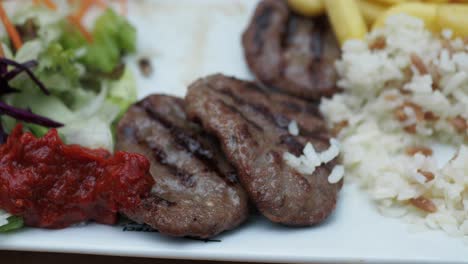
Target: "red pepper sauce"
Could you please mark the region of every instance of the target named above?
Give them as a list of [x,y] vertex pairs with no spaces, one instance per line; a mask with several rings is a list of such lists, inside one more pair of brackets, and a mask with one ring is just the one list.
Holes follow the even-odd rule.
[[46,228],[63,228],[79,222],[90,220],[105,224],[115,224],[117,220],[117,214],[120,208],[133,208],[139,204],[142,198],[148,195],[154,182],[149,172],[150,162],[142,155],[123,152],[118,152],[113,156],[108,151],[101,149],[90,149],[75,145],[65,145],[59,137],[55,129],[50,130],[43,138],[37,138],[30,133],[23,133],[19,124],[10,135],[7,142],[0,147],[0,207],[13,215],[22,216],[27,225]]

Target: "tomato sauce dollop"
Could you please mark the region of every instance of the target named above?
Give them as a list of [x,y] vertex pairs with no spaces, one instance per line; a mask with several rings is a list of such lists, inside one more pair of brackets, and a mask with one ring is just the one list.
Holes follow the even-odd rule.
[[37,138],[30,133],[22,133],[22,126],[18,125],[13,131],[4,145],[0,146],[0,207],[12,214],[23,217],[26,225],[47,228],[63,228],[79,222],[90,220],[105,224],[116,224],[118,209],[137,207],[142,198],[148,195],[153,185],[154,181],[149,172],[150,163],[143,155],[123,152],[117,152],[113,157],[109,151],[101,149],[90,149],[75,145],[65,145],[59,137],[55,129],[50,130],[43,138]]

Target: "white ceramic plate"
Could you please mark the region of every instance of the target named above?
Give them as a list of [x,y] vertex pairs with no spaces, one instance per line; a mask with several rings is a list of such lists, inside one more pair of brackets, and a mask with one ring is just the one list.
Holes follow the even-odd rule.
[[[218,237],[222,242],[206,242],[166,237],[156,233],[127,231],[133,226],[108,226],[91,224],[54,231],[28,228],[15,233],[0,236],[0,249],[59,252],[85,253],[166,258],[271,262],[360,263],[468,263],[468,245],[460,238],[452,238],[439,231],[416,233],[410,232],[407,225],[397,219],[387,218],[379,215],[364,193],[352,185],[346,185],[341,192],[337,209],[327,222],[319,226],[308,228],[288,228],[275,225],[260,217],[252,217],[248,223],[233,231],[225,233]],[[139,30],[139,56],[131,59],[131,65],[137,70],[135,63],[140,56],[151,57],[154,73],[148,80],[139,75],[140,97],[153,93],[165,93],[183,96],[187,85],[198,77],[212,73],[220,72],[248,79],[252,78],[245,64],[239,38],[248,21],[256,2],[251,0],[132,0],[130,6],[130,18]]]

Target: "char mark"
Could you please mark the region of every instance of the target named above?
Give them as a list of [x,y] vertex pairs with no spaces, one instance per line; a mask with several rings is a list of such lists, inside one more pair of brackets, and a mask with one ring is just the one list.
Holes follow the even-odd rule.
[[287,109],[295,113],[299,113],[303,110],[302,107],[295,103],[290,101],[280,101],[280,104]]
[[243,119],[254,128],[259,131],[263,132],[263,128],[253,121],[248,118],[240,111],[233,106],[232,106],[221,100],[218,100],[218,103],[222,105],[226,108],[230,110],[232,112],[237,114],[241,116],[242,120]]
[[[233,101],[240,105],[244,105],[247,106],[259,114],[263,116],[267,120],[275,126],[282,129],[286,129],[287,128],[290,121],[286,116],[279,114],[274,114],[270,112],[268,108],[263,105],[259,104],[250,103],[246,101],[240,97],[236,95],[231,91],[227,89],[222,89],[224,90],[214,90],[217,92],[229,97],[229,98],[233,99]],[[262,131],[264,129],[260,127]],[[235,110],[238,112],[240,111]]]
[[[234,93],[229,88],[221,89],[217,89],[209,85],[208,88],[213,92],[221,95],[222,96],[226,96],[231,99],[237,104],[243,106],[247,106],[262,116],[273,125],[280,129],[287,130],[288,126],[291,121],[286,115],[273,113],[265,106],[261,104],[250,103]],[[305,111],[306,113],[316,117],[321,118],[318,106],[313,103],[307,103],[304,109],[293,101],[287,100],[275,100],[274,103],[279,102],[285,107],[294,111],[300,112]],[[329,140],[329,136],[323,133],[322,129],[325,128],[320,126],[315,131],[310,131],[300,126],[301,135],[322,140]],[[249,119],[235,107],[229,105],[220,99],[219,102],[232,111],[239,114],[240,116],[255,128],[261,131],[265,130],[263,128],[253,121]],[[254,88],[255,92],[259,90],[258,88]]]
[[256,48],[257,50],[261,50],[262,46],[264,45],[264,41],[263,37],[264,33],[268,28],[270,23],[273,12],[273,11],[272,7],[267,7],[262,10],[261,14],[260,14],[255,18],[254,23],[257,27],[257,28],[254,32],[254,43],[256,44]]
[[[143,103],[139,103],[138,106],[144,109],[148,116],[168,129],[176,144],[199,159],[206,167],[215,172],[223,178],[227,184],[232,185],[237,183],[237,177],[234,172],[234,177],[229,173],[225,174],[220,168],[217,161],[215,159],[213,152],[210,148],[204,146],[200,141],[195,138],[197,136],[188,133],[183,129],[176,126],[157,112],[148,107]],[[169,168],[172,173],[182,179],[182,182],[195,185],[195,182],[192,183],[191,177],[194,176],[184,171],[178,170],[173,168]],[[158,149],[152,149],[154,153],[156,160],[166,166],[170,165],[161,161],[166,160],[166,154]],[[209,137],[212,139],[209,135],[205,134],[199,136]]]
[[196,182],[193,177],[193,174],[189,173],[173,164],[169,162],[168,163],[167,155],[165,152],[154,144],[150,144],[150,147],[153,153],[153,156],[157,162],[164,166],[168,169],[170,173],[176,176],[181,182],[181,184],[189,188],[195,187],[196,183]]
[[318,104],[310,102],[308,102],[305,109],[306,113],[312,115],[321,119],[322,119],[322,116],[319,109]]
[[149,117],[158,122],[162,125],[167,129],[168,129],[170,133],[173,137],[178,145],[181,146],[189,152],[199,157],[206,159],[213,159],[213,153],[209,149],[203,148],[202,144],[191,135],[183,129],[178,127],[171,122],[160,114],[152,109],[151,107],[147,107],[143,102],[137,105],[143,108]]
[[189,152],[202,159],[210,160],[214,158],[214,154],[213,153],[210,149],[204,148],[201,142],[197,140],[192,136],[187,133],[181,129],[174,127],[171,130],[171,134],[173,134],[176,142],[178,145],[182,146]]
[[313,60],[317,63],[321,61],[323,57],[324,47],[323,47],[325,40],[325,36],[327,28],[327,23],[326,18],[322,17],[314,21],[314,25],[310,33],[310,37],[312,41],[311,40],[310,47],[311,53],[313,57]]
[[136,106],[139,107],[145,111],[148,116],[152,119],[156,121],[162,125],[169,130],[173,128],[173,124],[167,119],[161,115],[156,111],[153,110],[153,108],[147,105],[146,101],[142,101],[138,103],[137,102]]
[[[215,158],[214,152],[208,147],[205,148],[202,143],[186,133],[184,132],[185,131],[174,129],[178,131],[174,131],[176,143],[181,146],[196,157],[202,162],[203,162],[204,166],[215,172],[223,178],[228,185],[232,185],[237,183],[237,176],[236,172],[228,172],[224,173],[219,164]],[[209,135],[203,133],[198,136],[208,138],[211,140],[215,139]]]
[[[170,201],[159,196],[154,194],[151,195],[152,201],[152,202],[163,205],[165,207],[171,207],[177,205],[177,203],[175,202]],[[150,205],[149,209],[152,209],[152,205]]]
[[280,136],[280,140],[279,144],[284,145],[287,147],[288,151],[289,152],[297,156],[300,156],[302,153],[304,147],[305,146],[295,139],[295,137],[288,134],[284,134]]
[[299,18],[295,15],[291,15],[288,20],[287,23],[285,35],[284,34],[285,37],[281,39],[281,44],[283,49],[284,48],[290,45],[291,42],[292,44],[294,40],[294,36],[297,30],[298,24],[298,20]]

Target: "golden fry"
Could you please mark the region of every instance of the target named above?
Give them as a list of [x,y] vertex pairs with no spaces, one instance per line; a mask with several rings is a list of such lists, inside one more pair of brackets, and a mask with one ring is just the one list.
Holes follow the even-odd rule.
[[448,29],[453,30],[454,36],[463,37],[468,36],[468,5],[464,4],[443,4],[438,7],[437,16],[437,21],[439,30]]
[[[424,21],[426,27],[433,32],[439,32],[444,29],[449,29],[453,30],[454,36],[463,37],[468,36],[468,4],[460,4],[448,3],[444,4],[426,3],[419,3],[413,2],[393,6],[380,15],[373,25],[373,29],[383,26],[389,16],[399,13],[403,13],[420,18]],[[434,1],[442,1],[440,0],[431,0]]]
[[373,29],[383,26],[388,18],[389,17],[395,14],[404,13],[408,15],[417,17],[423,20],[426,27],[430,30],[435,32],[438,31],[439,26],[437,22],[437,13],[438,5],[436,4],[422,3],[412,2],[410,3],[405,3],[393,6],[389,9],[377,19],[373,26]]
[[390,5],[394,5],[401,4],[405,2],[407,2],[407,0],[372,0],[373,2],[383,4]]
[[363,16],[367,24],[370,25],[376,20],[386,11],[388,7],[386,6],[371,0],[357,0],[358,5]]
[[336,36],[340,43],[341,44],[350,39],[362,39],[367,33],[367,27],[357,4],[355,0],[326,0],[325,3],[326,10],[330,21]]
[[288,0],[288,4],[291,9],[296,12],[305,16],[316,16],[324,13],[325,11],[325,6],[323,1],[326,1],[324,0]]

